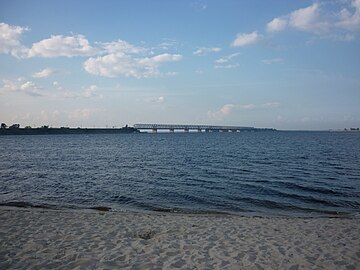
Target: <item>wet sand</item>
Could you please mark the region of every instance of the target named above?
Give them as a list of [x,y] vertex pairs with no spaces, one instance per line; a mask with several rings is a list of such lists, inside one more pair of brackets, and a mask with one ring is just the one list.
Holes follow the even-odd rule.
[[9,208],[0,208],[0,269],[293,269],[360,269],[360,220],[340,218],[286,218],[244,217],[224,215],[207,215],[124,213],[89,210],[55,210]]

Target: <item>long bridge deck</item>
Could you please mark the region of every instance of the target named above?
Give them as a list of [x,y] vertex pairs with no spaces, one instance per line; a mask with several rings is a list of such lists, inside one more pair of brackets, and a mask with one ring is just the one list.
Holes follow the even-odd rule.
[[202,125],[188,125],[166,124],[136,124],[135,123],[134,128],[141,130],[152,130],[152,132],[156,132],[159,130],[170,130],[168,131],[173,132],[176,130],[185,130],[183,131],[188,132],[191,130],[196,130],[199,132],[205,131],[206,132],[232,132],[249,131],[253,131],[257,130],[257,129],[253,127],[233,126],[224,126]]

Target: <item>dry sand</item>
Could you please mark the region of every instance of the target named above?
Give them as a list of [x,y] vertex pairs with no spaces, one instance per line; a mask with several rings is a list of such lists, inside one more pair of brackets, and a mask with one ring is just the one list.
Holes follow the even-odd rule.
[[57,211],[33,209],[0,208],[0,269],[360,269],[360,219],[320,218],[267,218],[209,215],[161,214],[143,214],[89,211]]

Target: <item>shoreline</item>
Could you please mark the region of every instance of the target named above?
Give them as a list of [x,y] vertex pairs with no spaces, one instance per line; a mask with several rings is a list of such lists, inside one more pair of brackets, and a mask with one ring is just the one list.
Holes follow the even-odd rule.
[[280,210],[266,213],[265,212],[245,211],[224,211],[212,209],[201,209],[179,208],[166,208],[159,206],[155,206],[149,205],[148,207],[138,208],[130,205],[126,205],[115,207],[107,205],[75,205],[71,204],[67,205],[45,204],[34,203],[23,201],[11,201],[0,203],[0,209],[36,210],[63,211],[92,211],[90,210],[105,212],[143,214],[169,214],[192,215],[218,215],[242,217],[275,218],[335,218],[360,219],[360,216],[358,212],[351,213],[322,210],[324,211],[316,210],[302,213],[298,212],[290,213],[292,212],[281,212]]
[[45,126],[47,127],[31,128],[8,128],[4,129],[4,128],[0,129],[0,136],[23,135],[53,135],[82,134],[80,135],[87,134],[129,134],[140,133],[140,131],[132,127],[112,128],[72,128],[66,127],[54,128]]
[[90,210],[58,210],[5,207],[0,207],[1,222],[0,227],[1,239],[0,268],[5,269],[51,268],[56,269],[82,268],[91,269],[105,268],[138,269],[308,269],[360,269],[360,252],[359,248],[360,224],[356,218],[304,218],[282,217],[250,217],[216,214],[148,213],[136,213]]

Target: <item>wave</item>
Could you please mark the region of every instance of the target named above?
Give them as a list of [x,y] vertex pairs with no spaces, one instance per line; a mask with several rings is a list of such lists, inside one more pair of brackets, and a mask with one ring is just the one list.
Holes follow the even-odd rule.
[[297,183],[287,182],[281,181],[283,182],[276,182],[287,188],[292,189],[297,189],[308,192],[313,193],[323,194],[337,196],[346,196],[346,193],[342,192],[339,192],[335,190],[323,187],[315,186],[305,186]]
[[27,208],[34,208],[51,209],[56,209],[56,206],[48,204],[37,204],[28,202],[20,201],[13,201],[9,202],[0,202],[0,206],[8,206],[12,207]]

